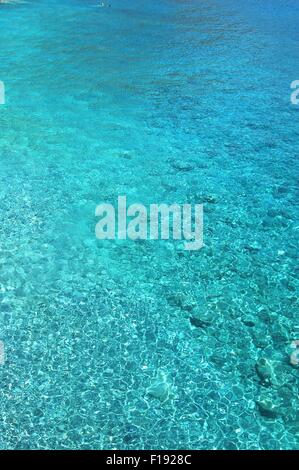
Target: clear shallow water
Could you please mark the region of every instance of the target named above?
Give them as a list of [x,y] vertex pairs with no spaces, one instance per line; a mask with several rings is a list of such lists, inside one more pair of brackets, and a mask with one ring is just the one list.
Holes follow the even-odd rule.
[[[135,0],[111,0],[111,8],[95,8],[96,1],[54,0],[0,6],[0,79],[6,83],[6,105],[0,107],[0,211],[0,304],[1,338],[5,343],[7,361],[0,368],[0,448],[189,449],[294,449],[299,447],[298,370],[289,365],[289,344],[299,336],[298,301],[298,192],[299,108],[290,104],[290,82],[298,78],[299,4],[295,1],[226,0],[142,2]],[[206,247],[197,252],[182,251],[179,242],[103,242],[95,240],[95,206],[101,202],[116,203],[118,194],[126,194],[129,202],[156,203],[204,202]],[[274,409],[265,417],[260,404],[270,400]]]

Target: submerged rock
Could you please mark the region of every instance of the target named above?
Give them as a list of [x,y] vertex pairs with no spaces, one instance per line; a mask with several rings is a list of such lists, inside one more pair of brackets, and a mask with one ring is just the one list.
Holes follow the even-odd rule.
[[217,203],[217,197],[215,195],[211,195],[207,194],[208,195],[204,195],[201,199],[202,202],[204,203],[208,203],[213,204]]
[[256,253],[260,251],[262,247],[256,242],[254,242],[250,244],[245,244],[244,247],[246,250],[252,253]]
[[254,327],[256,323],[256,319],[252,316],[250,315],[246,315],[241,318],[241,319],[244,324],[249,327]]
[[184,172],[194,170],[195,166],[194,166],[193,162],[188,161],[184,160],[171,160],[170,163],[173,169]]
[[262,398],[256,402],[261,415],[270,418],[276,418],[279,414],[279,406],[274,404],[270,399],[266,398]]
[[173,397],[172,388],[172,384],[169,380],[165,372],[161,371],[160,371],[157,376],[155,380],[153,382],[147,389],[147,395],[160,400],[162,402],[164,402]]
[[198,309],[194,309],[191,316],[190,317],[190,323],[195,327],[201,327],[199,328],[205,327],[211,325],[214,319],[214,315],[210,312],[203,312]]
[[170,305],[174,307],[179,307],[181,310],[190,311],[196,307],[196,302],[192,297],[182,293],[178,292],[179,293],[174,293],[170,294],[167,296],[167,300]]
[[261,358],[257,361],[256,365],[256,369],[257,373],[261,380],[263,384],[268,385],[275,385],[277,384],[277,380],[275,375],[274,366],[273,362],[269,360],[266,358]]
[[296,349],[290,356],[290,364],[295,367],[299,366],[299,349]]
[[290,355],[290,364],[295,367],[298,367],[299,365],[299,340],[293,340],[291,344],[291,348],[295,349],[294,350]]

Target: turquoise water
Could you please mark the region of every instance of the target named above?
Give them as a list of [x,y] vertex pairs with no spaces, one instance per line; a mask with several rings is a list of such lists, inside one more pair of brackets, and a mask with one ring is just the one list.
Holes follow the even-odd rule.
[[[5,343],[6,361],[0,368],[0,448],[9,449],[299,449],[298,369],[289,363],[291,341],[299,338],[298,295],[298,245],[299,107],[290,103],[290,82],[299,79],[299,3],[295,0],[160,0],[110,0],[111,6],[96,8],[97,0],[39,0],[0,5],[0,79],[6,83],[6,104],[0,107],[0,265],[0,339]],[[95,208],[101,201],[116,204],[118,195],[126,195],[130,203],[204,203],[204,248],[193,252],[183,251],[179,241],[102,241],[95,239]]]

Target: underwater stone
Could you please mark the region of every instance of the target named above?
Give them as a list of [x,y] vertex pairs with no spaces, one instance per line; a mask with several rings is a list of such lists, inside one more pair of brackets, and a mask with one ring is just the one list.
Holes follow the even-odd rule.
[[277,384],[277,382],[272,362],[265,358],[261,358],[257,361],[256,365],[256,369],[257,373],[261,380],[265,385],[271,385]]
[[276,321],[276,318],[273,316],[272,315],[269,321],[268,320],[269,325],[271,321],[271,328],[270,328],[272,339],[277,342],[284,343],[288,341],[289,337],[289,330],[286,326],[282,324],[277,321],[273,322],[274,317]]
[[190,318],[190,322],[193,326],[202,328],[211,325],[214,319],[214,315],[210,312],[202,312],[197,309],[194,309]]
[[275,418],[278,416],[282,416],[282,411],[283,400],[278,395],[274,396],[271,389],[267,389],[269,390],[264,392],[257,398],[256,403],[257,407],[261,415],[270,418]]
[[162,401],[165,401],[168,397],[168,391],[167,384],[163,382],[158,382],[158,381],[149,387],[148,391],[147,391],[149,395]]
[[171,306],[176,306],[182,309],[183,310],[191,311],[196,305],[196,301],[193,299],[184,294],[180,293],[174,293],[166,297],[168,301]]
[[120,152],[119,153],[119,157],[126,159],[130,159],[128,160],[132,159],[132,154],[128,151],[122,151]]
[[251,332],[254,343],[257,348],[265,348],[268,346],[269,342],[269,336],[265,334],[261,328],[257,328],[257,327],[253,330],[251,330]]
[[291,348],[295,349],[294,350],[290,355],[290,364],[295,367],[298,367],[299,365],[299,340],[293,340],[291,344]]
[[270,418],[275,418],[278,416],[279,412],[279,407],[273,403],[270,399],[266,398],[262,398],[256,402],[261,415]]
[[252,242],[254,243],[244,245],[244,248],[248,251],[252,253],[256,253],[261,250],[261,246],[256,242]]
[[171,160],[171,165],[175,170],[182,171],[191,171],[195,169],[194,165],[190,162],[178,160],[173,160],[172,162]]
[[218,201],[217,200],[216,196],[212,195],[204,195],[200,200],[204,203],[209,203],[214,204]]
[[164,402],[168,400],[172,396],[171,391],[171,385],[168,381],[167,375],[163,372],[159,372],[157,377],[152,384],[147,389],[147,394],[154,398],[158,399],[162,402]]
[[254,317],[249,315],[246,315],[241,319],[244,324],[249,327],[254,327],[256,323],[256,321]]

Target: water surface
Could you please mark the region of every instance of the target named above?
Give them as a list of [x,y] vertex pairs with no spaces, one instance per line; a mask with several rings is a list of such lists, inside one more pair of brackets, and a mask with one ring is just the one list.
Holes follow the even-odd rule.
[[[6,85],[6,104],[0,107],[0,267],[0,338],[5,342],[6,362],[0,369],[0,447],[8,449],[294,449],[299,447],[298,370],[289,365],[289,344],[299,336],[298,309],[298,192],[299,108],[290,104],[290,83],[298,78],[299,6],[296,0],[181,0],[146,1],[111,0],[111,7],[97,8],[97,0],[38,0],[0,6],[0,78]],[[197,252],[185,252],[178,241],[96,241],[94,209],[101,201],[116,204],[118,195],[127,195],[129,203],[204,203],[205,247]]]

